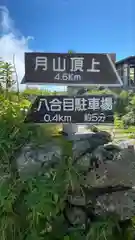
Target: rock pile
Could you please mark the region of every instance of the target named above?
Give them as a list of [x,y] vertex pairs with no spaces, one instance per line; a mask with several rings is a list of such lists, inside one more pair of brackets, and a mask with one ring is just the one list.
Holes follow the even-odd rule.
[[[108,143],[112,141],[109,133],[105,132],[98,132],[92,134],[87,138],[82,139],[73,141],[73,163],[76,169],[78,169],[82,175],[82,179],[81,186],[83,191],[81,193],[80,191],[70,194],[69,195],[67,210],[69,205],[70,205],[69,209],[66,214],[69,215],[70,221],[74,222],[73,218],[79,218],[75,216],[80,216],[79,219],[86,218],[87,213],[103,215],[111,212],[119,214],[121,219],[129,218],[135,214],[135,192],[132,188],[135,184],[135,150],[126,148],[123,149]],[[19,169],[21,174],[27,173],[28,174],[32,174],[40,169],[42,163],[44,162],[48,163],[55,159],[56,163],[62,156],[62,150],[60,146],[51,142],[43,146],[34,148],[30,145],[23,149],[20,156],[17,160]],[[79,183],[76,189],[80,189]],[[84,211],[85,208],[88,211]]]

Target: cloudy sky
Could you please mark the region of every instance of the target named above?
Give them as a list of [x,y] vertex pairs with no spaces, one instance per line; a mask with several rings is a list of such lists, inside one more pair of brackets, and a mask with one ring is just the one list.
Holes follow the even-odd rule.
[[30,39],[31,38],[27,37],[26,38],[23,36],[19,37],[18,34],[19,34],[15,28],[15,24],[13,20],[13,19],[10,18],[10,14],[6,6],[1,6],[0,9],[1,14],[0,15],[0,34],[1,32],[0,39],[0,57],[4,60],[13,63],[13,57],[15,53],[15,63],[18,75],[19,82],[21,80],[24,74],[24,52],[26,51],[30,51],[29,46],[28,48],[28,43]]
[[[135,0],[118,0],[120,1],[96,0],[92,1],[88,0],[44,0],[31,0],[27,1],[9,0],[0,0],[0,57],[7,61],[13,61],[13,55],[15,55],[15,63],[19,80],[20,82],[24,74],[24,52],[33,51],[60,52],[66,52],[70,49],[74,50],[77,52],[115,52],[117,55],[117,60],[131,55],[135,55],[135,45],[133,39],[135,39],[135,17],[133,9],[135,9]],[[46,86],[57,91],[57,87]]]
[[[33,51],[29,46],[30,41],[31,41],[35,40],[33,36],[23,36],[19,29],[16,28],[15,20],[11,18],[10,13],[7,7],[3,5],[4,6],[0,6],[0,58],[1,58],[6,61],[13,63],[15,63],[15,67],[16,69],[19,82],[20,83],[24,75],[24,53],[27,52]],[[63,85],[62,87],[52,86],[47,85],[42,88],[46,88],[50,90],[62,90],[64,89]],[[20,85],[20,89],[24,90],[25,86],[26,85]],[[37,87],[39,87],[38,84]]]

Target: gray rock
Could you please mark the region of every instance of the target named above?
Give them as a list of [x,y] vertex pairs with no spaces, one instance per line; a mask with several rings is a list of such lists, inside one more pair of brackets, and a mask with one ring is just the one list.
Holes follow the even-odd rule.
[[110,212],[115,213],[119,215],[122,221],[123,220],[128,219],[135,215],[135,192],[132,190],[127,191],[129,192],[122,191],[124,192],[117,192],[110,194],[98,197],[96,200],[96,206],[95,210],[96,214],[100,214],[112,213]]
[[[115,186],[121,184],[127,186],[133,187],[135,184],[135,153],[134,153],[128,149],[123,149],[117,158],[116,158],[112,161],[107,161],[105,162],[100,160],[99,164],[100,163],[98,168],[88,173],[86,178],[85,179],[85,184],[91,187],[99,187]],[[129,218],[135,214],[135,192],[134,190],[130,190],[126,192],[125,191],[121,192],[119,191],[114,193],[108,194],[98,197],[95,199],[96,203],[96,213],[100,214],[104,214],[108,212],[114,212],[120,215],[121,219],[123,220],[127,218]]]
[[[125,148],[119,154],[117,153],[111,161],[109,159],[105,161],[104,156],[105,156],[104,147],[100,146],[93,153],[98,160],[99,168],[93,168],[92,172],[88,172],[86,176],[82,178],[83,182],[82,183],[90,187],[104,187],[110,185],[114,186],[118,184],[121,184],[133,186],[135,185],[135,152]],[[39,171],[43,162],[47,164],[55,158],[57,162],[61,159],[62,153],[62,148],[57,144],[52,141],[43,146],[39,146],[27,145],[22,151],[17,161],[20,174],[27,174],[27,175],[35,173]],[[121,215],[121,220],[131,216],[135,215],[135,208],[134,203],[135,199],[135,195],[134,191],[129,191],[127,192],[120,192],[114,193],[107,195],[101,196],[95,199],[96,209],[96,213],[102,214],[108,212],[115,212]],[[86,136],[80,141],[74,139],[73,144],[73,156],[75,157],[79,156],[82,152],[86,151],[90,146],[90,142]],[[89,152],[87,155],[83,156],[77,161],[76,170],[77,172],[77,166],[81,167],[82,170],[88,170],[90,163],[91,155]],[[85,200],[83,195],[79,196],[77,195],[70,197],[70,201],[74,202],[77,205],[85,205]],[[86,218],[82,215],[82,219]]]
[[61,147],[55,144],[54,146],[52,142],[42,146],[37,146],[29,145],[25,146],[21,152],[20,156],[17,159],[18,168],[21,175],[25,174],[23,173],[28,174],[37,173],[41,168],[42,163],[46,163],[46,164],[52,161],[53,157],[54,158],[60,159],[61,153]]
[[125,141],[120,141],[118,145],[123,149],[128,148],[131,146],[132,146],[134,150],[135,148],[135,140],[133,139],[129,139]]

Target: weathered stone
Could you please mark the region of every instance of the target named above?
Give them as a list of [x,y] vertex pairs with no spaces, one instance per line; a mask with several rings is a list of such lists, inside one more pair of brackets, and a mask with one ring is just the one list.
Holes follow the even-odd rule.
[[75,225],[81,225],[85,224],[86,220],[86,214],[81,208],[75,207],[71,208],[73,207],[67,207],[66,209],[66,213],[67,217],[70,222],[71,223]]
[[123,184],[132,186],[135,185],[135,155],[128,150],[129,149],[125,150],[125,149],[120,152],[119,156],[115,157],[112,162],[111,160],[104,161],[101,154],[99,157],[99,167],[88,173],[86,180],[89,185],[90,183],[90,186],[104,185],[102,186],[112,185]]
[[113,212],[119,215],[122,221],[123,220],[128,219],[135,215],[135,192],[132,190],[127,191],[129,192],[122,191],[124,192],[114,192],[116,193],[109,194],[102,196],[96,198],[95,210],[96,214],[100,214],[100,215]]
[[129,139],[125,141],[120,141],[118,145],[123,149],[125,149],[126,147],[126,149],[131,146],[133,146],[134,150],[135,148],[135,139]]
[[28,174],[37,173],[41,167],[42,162],[43,163],[47,163],[46,164],[52,161],[53,158],[57,158],[57,162],[59,158],[60,160],[61,154],[61,147],[55,144],[54,146],[52,142],[42,146],[38,146],[28,145],[23,148],[19,157],[17,160],[17,162],[20,174]]
[[[110,140],[110,134],[102,132],[102,133],[87,135],[87,134],[79,141],[74,139],[73,144],[73,157],[76,158],[89,149],[89,152],[83,156],[79,158],[76,164],[76,172],[79,165],[82,170],[85,170],[88,173],[84,176],[82,176],[82,184],[91,187],[99,187],[114,186],[120,184],[135,186],[135,152],[131,149],[123,149],[119,154],[119,148],[116,154],[111,155],[111,150],[106,151],[103,145],[108,143]],[[22,151],[17,161],[20,173],[21,174],[31,174],[38,172],[43,162],[47,164],[55,158],[57,162],[61,159],[62,155],[62,147],[52,141],[43,146],[39,146],[35,147],[31,145],[26,146]],[[128,192],[118,192],[98,197],[95,200],[96,213],[102,214],[108,212],[114,212],[120,214],[122,220],[135,214],[135,208],[134,204],[135,198],[135,192],[129,190]],[[85,197],[76,193],[74,196],[70,197],[70,202],[76,205],[85,205]],[[98,162],[98,168],[93,165],[93,169],[89,173],[87,171],[91,165],[91,156]],[[88,201],[91,200],[89,197]]]
[[[100,161],[99,167],[88,173],[86,178],[85,181],[86,185],[90,186],[91,187],[99,187],[115,186],[121,184],[133,187],[135,184],[135,153],[132,152],[128,149],[123,149],[118,157],[119,158],[116,158],[112,161]],[[119,214],[122,220],[128,218],[129,218],[135,214],[135,192],[132,190],[128,190],[130,191],[117,192],[101,196],[96,198],[96,206],[95,204],[96,213],[101,214],[103,214],[111,211],[116,213]]]

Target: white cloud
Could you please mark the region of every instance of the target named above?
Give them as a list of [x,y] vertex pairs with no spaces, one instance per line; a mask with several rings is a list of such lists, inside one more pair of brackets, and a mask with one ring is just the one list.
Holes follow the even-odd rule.
[[4,6],[0,6],[1,18],[0,25],[2,29],[3,32],[7,32],[11,30],[12,29],[13,31],[14,27],[14,21],[9,17],[9,13],[7,8]]
[[[31,36],[25,37],[15,28],[15,24],[13,20],[11,18],[8,9],[4,6],[0,6],[0,33],[2,33],[0,36],[0,58],[1,58],[5,61],[13,63],[13,56],[15,61],[14,61],[16,69],[19,82],[20,83],[21,82],[24,75],[24,52],[30,52],[33,50],[29,48],[29,40],[34,39]],[[50,90],[62,91],[66,88],[63,87],[45,85],[45,86],[41,88],[47,88]],[[24,89],[25,85],[19,84],[20,88],[20,89]]]
[[[24,75],[24,52],[28,52],[32,50],[28,47],[28,43],[31,38],[32,37],[25,37],[19,34],[19,33],[15,28],[14,22],[10,17],[8,9],[4,6],[0,6],[0,31],[2,34],[0,37],[0,57],[5,61],[7,61],[13,63],[13,55],[15,58],[15,64],[19,82],[21,82],[22,79]],[[23,89],[23,85],[19,85],[22,87]]]

